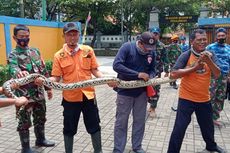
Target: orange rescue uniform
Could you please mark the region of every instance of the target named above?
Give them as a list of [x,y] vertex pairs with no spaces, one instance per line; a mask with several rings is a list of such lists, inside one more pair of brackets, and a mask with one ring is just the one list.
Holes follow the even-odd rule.
[[[189,100],[195,102],[206,102],[210,100],[209,88],[211,76],[211,72],[208,66],[205,63],[203,70],[203,72],[196,72],[196,71],[190,74],[183,77],[181,81],[179,92],[179,96],[180,98]],[[198,59],[192,53],[187,63],[188,68],[189,67],[193,66]]]
[[[52,71],[52,76],[62,77],[63,81],[63,83],[74,83],[76,82],[88,80],[92,78],[92,74],[91,70],[93,69],[97,69],[99,65],[98,65],[94,51],[91,47],[84,45],[79,45],[79,47],[76,52],[77,53],[73,56],[71,55],[72,53],[71,49],[65,44],[64,44],[62,49],[61,49],[55,54],[54,59]],[[95,96],[95,91],[94,87],[84,87],[86,88],[82,88],[71,90],[64,90],[63,92],[63,96],[66,101],[73,102],[82,102],[83,100],[83,94],[89,99],[93,99]]]

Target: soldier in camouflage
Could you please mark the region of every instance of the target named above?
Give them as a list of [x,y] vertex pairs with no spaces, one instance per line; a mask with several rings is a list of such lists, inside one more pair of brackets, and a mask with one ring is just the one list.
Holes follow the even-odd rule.
[[225,96],[227,88],[227,83],[229,75],[230,69],[230,48],[228,44],[226,44],[227,32],[228,31],[224,28],[218,28],[216,31],[216,42],[209,45],[208,45],[206,49],[209,51],[212,51],[216,56],[219,62],[219,65],[218,65],[221,71],[221,74],[217,79],[213,77],[211,79],[210,90],[211,100],[213,111],[213,120],[214,124],[218,126],[222,126],[222,123],[219,121],[218,120],[220,117],[220,113],[223,109],[224,108],[224,104]]
[[[169,68],[168,61],[167,52],[164,44],[159,40],[160,34],[160,29],[158,27],[154,27],[150,29],[150,31],[153,35],[156,40],[157,40],[156,49],[156,77],[160,78],[162,72],[165,72],[165,77],[167,77],[169,72]],[[153,97],[149,97],[148,101],[150,104],[150,106],[148,110],[150,117],[156,117],[156,113],[155,110],[157,106],[157,103],[159,99],[160,94],[160,90],[161,86],[160,85],[156,85],[155,87],[154,85],[154,89],[156,93]]]
[[[18,120],[18,125],[17,130],[19,133],[22,149],[21,153],[33,153],[32,149],[30,148],[29,135],[29,129],[32,125],[31,120],[31,113],[33,116],[33,122],[36,139],[35,146],[43,146],[47,147],[56,145],[52,141],[46,140],[44,132],[45,127],[44,127],[46,120],[46,107],[45,103],[46,103],[44,95],[44,91],[42,87],[40,87],[33,83],[25,85],[16,90],[16,96],[24,96],[29,99],[29,104],[22,109],[20,107],[16,107],[17,116]],[[28,47],[30,32],[27,26],[21,25],[17,25],[14,29],[14,34],[13,38],[17,44],[15,49],[13,49],[9,56],[9,64],[10,74],[12,78],[20,78],[32,73],[39,73],[48,77],[49,75],[44,62],[41,57],[39,50],[35,48]],[[45,88],[47,92],[48,98],[51,99],[52,97],[52,93],[51,89]]]
[[[182,52],[182,51],[178,43],[179,38],[178,35],[174,34],[171,38],[172,43],[167,47],[167,52],[168,54],[169,66],[171,70],[174,65],[177,59],[180,55]],[[170,82],[170,85],[173,86],[174,89],[177,89],[178,87],[176,83],[176,81],[174,82]]]

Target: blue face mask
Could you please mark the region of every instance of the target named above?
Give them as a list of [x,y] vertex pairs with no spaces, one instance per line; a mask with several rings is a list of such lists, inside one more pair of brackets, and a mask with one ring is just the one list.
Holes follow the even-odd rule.
[[26,38],[18,39],[17,37],[17,44],[22,47],[27,47],[30,40],[30,38]]

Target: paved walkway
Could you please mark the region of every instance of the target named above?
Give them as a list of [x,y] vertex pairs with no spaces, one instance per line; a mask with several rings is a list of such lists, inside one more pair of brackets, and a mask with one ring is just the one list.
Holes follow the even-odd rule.
[[[147,117],[146,122],[146,128],[143,143],[143,148],[149,153],[166,153],[170,136],[173,126],[176,114],[176,112],[171,111],[170,107],[177,102],[177,90],[171,88],[168,84],[162,85],[161,94],[157,110],[157,118],[153,118]],[[45,148],[46,147],[36,148],[34,147],[35,137],[33,131],[33,126],[31,129],[31,145],[37,152],[46,153],[64,153],[64,145],[62,133],[63,125],[63,118],[62,113],[63,109],[61,105],[61,91],[54,91],[54,97],[51,101],[47,101],[47,112],[46,135],[50,140],[54,140],[56,144],[55,147]],[[116,93],[106,85],[96,86],[96,91],[101,120],[103,152],[106,153],[111,153],[113,148],[113,134],[115,118],[115,112],[116,108],[115,103]],[[2,123],[2,127],[0,129],[0,153],[19,153],[21,148],[18,134],[16,131],[17,122],[15,118],[15,110],[13,105],[12,107],[0,108],[0,114]],[[182,146],[181,153],[187,153],[204,152],[205,144],[202,139],[198,125],[194,114],[192,120],[187,130]],[[221,128],[215,127],[215,132],[216,140],[220,146],[224,147],[226,150],[230,151],[230,105],[228,101],[226,101],[224,110],[221,114],[221,120],[225,125]],[[93,151],[90,136],[86,131],[81,117],[79,125],[78,132],[75,136],[74,143],[74,153],[92,153]],[[112,72],[110,65],[113,58],[102,57],[104,58],[99,58],[100,64],[105,67],[101,69],[104,73],[104,69],[107,73]],[[130,117],[128,129],[129,127],[128,138],[125,153],[129,153],[131,148],[131,139],[132,117]]]

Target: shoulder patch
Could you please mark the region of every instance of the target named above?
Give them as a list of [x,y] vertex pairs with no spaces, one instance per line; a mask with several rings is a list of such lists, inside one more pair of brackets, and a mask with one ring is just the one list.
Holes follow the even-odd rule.
[[82,56],[85,57],[90,58],[91,57],[90,52],[94,50],[90,47],[91,46],[83,45],[80,47],[82,50]]
[[58,58],[62,58],[66,57],[65,53],[62,48],[61,50],[60,48],[60,50],[56,52],[54,56]]
[[60,52],[59,55],[60,57],[64,57],[65,53],[64,52]]

